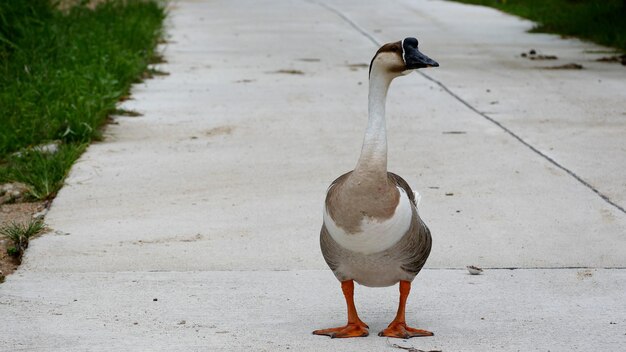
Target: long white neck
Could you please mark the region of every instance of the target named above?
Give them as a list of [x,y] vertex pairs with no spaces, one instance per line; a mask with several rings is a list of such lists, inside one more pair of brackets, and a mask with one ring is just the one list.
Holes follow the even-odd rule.
[[368,123],[363,142],[362,150],[356,167],[354,173],[363,175],[378,176],[386,179],[387,171],[387,145],[385,115],[385,108],[386,98],[389,86],[393,77],[383,70],[378,69],[374,66],[371,73],[369,82],[368,111]]

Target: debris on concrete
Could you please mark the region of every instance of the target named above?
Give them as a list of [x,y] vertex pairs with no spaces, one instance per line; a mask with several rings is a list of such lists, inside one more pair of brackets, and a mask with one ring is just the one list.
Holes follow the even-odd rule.
[[624,55],[617,55],[602,57],[595,60],[595,61],[602,62],[612,62],[621,63],[621,64],[626,66],[626,54],[622,54]]
[[578,70],[583,69],[583,66],[579,64],[575,63],[570,63],[568,64],[561,65],[555,66],[543,67],[544,69],[571,70]]
[[537,52],[533,49],[531,49],[528,53],[524,52],[519,55],[522,57],[527,58],[531,60],[555,60],[559,58],[555,55],[549,55],[537,54]]
[[297,75],[304,75],[304,72],[300,70],[294,69],[281,69],[276,71],[268,72],[269,73],[284,74]]
[[466,267],[468,271],[471,275],[479,275],[483,273],[483,269],[479,267],[472,265],[470,265]]
[[297,59],[297,60],[305,62],[319,62],[322,60],[318,58],[299,58],[301,59]]
[[592,270],[586,269],[587,270],[582,270],[578,272],[577,273],[577,278],[580,280],[584,280],[584,279],[593,277],[593,273]]
[[406,350],[410,352],[442,352],[442,350],[423,350],[410,346],[409,347],[403,346],[393,343],[393,344],[389,342],[389,339],[387,338],[386,342],[389,346],[394,348]]
[[355,63],[351,64],[347,64],[347,65],[351,71],[358,71],[356,70],[362,69],[369,68],[369,64],[363,63]]

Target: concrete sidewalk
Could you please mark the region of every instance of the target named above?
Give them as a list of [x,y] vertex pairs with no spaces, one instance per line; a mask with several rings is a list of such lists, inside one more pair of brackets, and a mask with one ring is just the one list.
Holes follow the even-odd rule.
[[[426,268],[416,279],[408,310],[409,323],[435,331],[436,337],[391,342],[406,346],[447,351],[622,351],[626,349],[626,163],[626,71],[621,65],[596,62],[602,48],[580,41],[524,32],[533,24],[489,9],[448,2],[395,0],[390,2],[330,1],[178,1],[172,7],[163,70],[171,74],[134,87],[133,98],[122,106],[145,114],[141,117],[119,117],[107,130],[106,141],[92,145],[77,163],[45,220],[56,231],[31,242],[23,266],[0,287],[0,351],[136,351],[394,351],[376,333],[392,320],[397,302],[397,288],[355,290],[357,306],[371,329],[369,338],[338,341],[310,334],[311,330],[345,322],[344,305],[339,286],[320,256],[318,237],[324,193],[331,179],[355,165],[367,119],[367,65],[379,44],[417,35],[421,50],[442,65],[395,81],[388,96],[389,166],[422,194],[421,214],[433,232],[434,248]],[[559,57],[557,61],[531,61],[519,55],[531,49]],[[469,276],[463,268],[471,264],[488,268],[483,276]],[[582,70],[545,69],[572,62],[584,65]]]

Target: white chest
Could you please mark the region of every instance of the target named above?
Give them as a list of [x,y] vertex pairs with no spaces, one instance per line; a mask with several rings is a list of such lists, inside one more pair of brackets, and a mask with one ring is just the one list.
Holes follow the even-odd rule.
[[328,232],[335,241],[341,246],[349,250],[365,254],[370,254],[386,250],[394,245],[405,235],[411,224],[412,218],[412,205],[404,189],[398,188],[400,192],[400,197],[399,202],[392,217],[383,221],[379,221],[367,217],[362,220],[359,233],[348,233],[335,223],[326,210],[324,213],[324,223]]

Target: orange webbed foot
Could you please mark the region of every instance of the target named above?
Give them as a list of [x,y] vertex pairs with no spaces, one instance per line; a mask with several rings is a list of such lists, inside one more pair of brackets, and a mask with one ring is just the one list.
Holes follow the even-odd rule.
[[408,339],[414,337],[434,336],[434,334],[430,331],[412,328],[407,326],[406,323],[392,322],[389,326],[378,334],[380,336]]
[[364,337],[369,335],[368,326],[362,322],[357,323],[350,323],[346,325],[341,327],[325,329],[317,330],[313,331],[313,334],[318,335],[323,335],[328,336],[332,338],[341,338],[360,337]]

